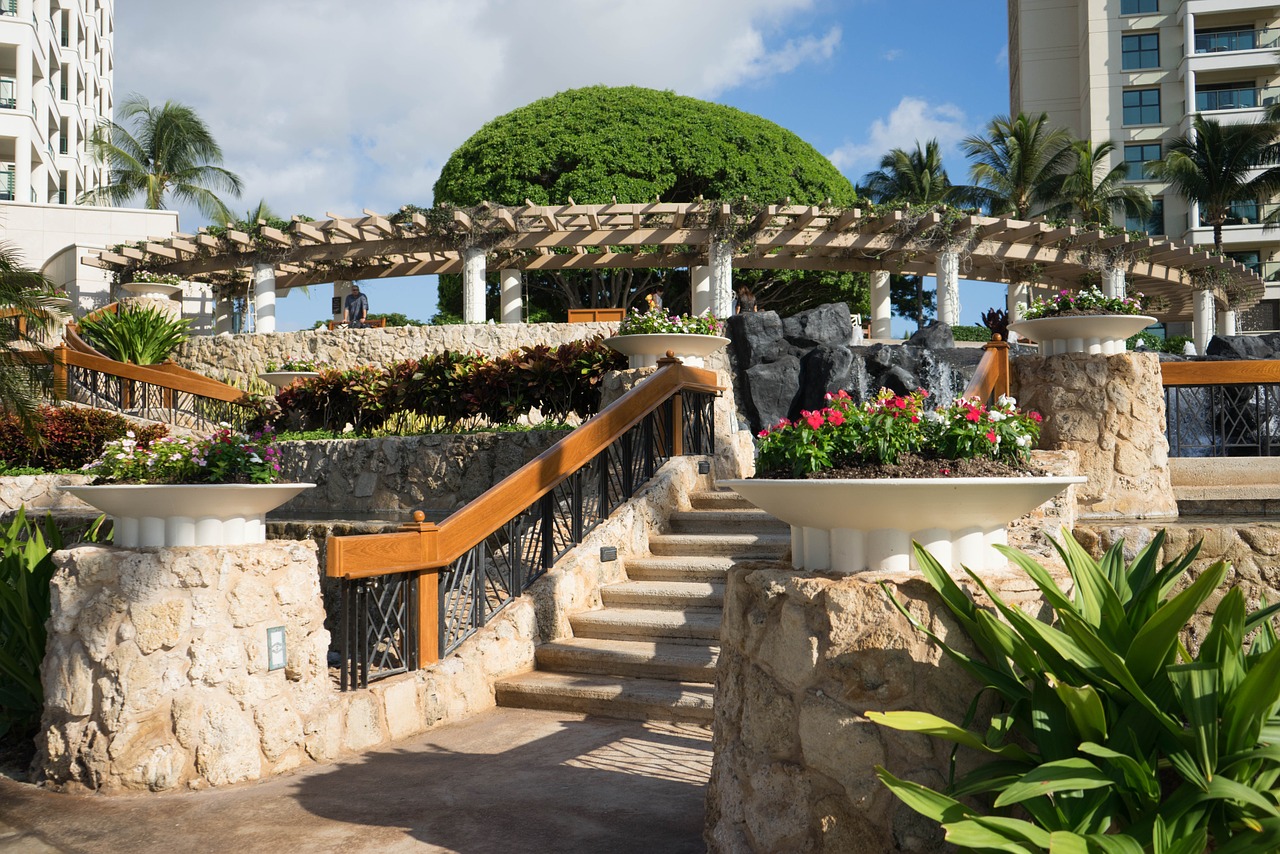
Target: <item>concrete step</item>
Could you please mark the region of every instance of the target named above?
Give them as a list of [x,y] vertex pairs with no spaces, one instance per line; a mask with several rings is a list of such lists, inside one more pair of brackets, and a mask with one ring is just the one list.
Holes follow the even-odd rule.
[[536,650],[537,667],[543,671],[636,677],[708,684],[714,683],[719,647],[711,644],[671,643],[580,638],[570,638],[541,645]]
[[729,568],[735,565],[733,558],[709,556],[646,556],[627,558],[625,565],[626,572],[629,578],[635,581],[661,581],[724,582]]
[[713,608],[689,608],[681,611],[637,608],[606,608],[571,616],[570,621],[575,637],[584,638],[681,642],[695,642],[718,641],[722,612]]
[[652,554],[670,556],[725,556],[737,559],[779,559],[786,556],[790,549],[790,535],[767,533],[739,533],[735,534],[650,534],[649,547]]
[[714,686],[662,680],[582,674],[566,674],[535,671],[497,682],[496,699],[499,706],[567,711],[625,719],[710,722],[713,717]]
[[756,509],[751,503],[732,490],[706,490],[691,492],[689,496],[691,505],[696,510]]
[[600,590],[605,607],[621,607],[630,606],[660,609],[682,609],[688,607],[722,607],[724,598],[724,582],[668,581],[634,581],[609,585]]
[[781,535],[789,535],[790,527],[769,514],[759,510],[707,510],[677,511],[671,515],[669,523],[671,533],[711,534],[762,533]]

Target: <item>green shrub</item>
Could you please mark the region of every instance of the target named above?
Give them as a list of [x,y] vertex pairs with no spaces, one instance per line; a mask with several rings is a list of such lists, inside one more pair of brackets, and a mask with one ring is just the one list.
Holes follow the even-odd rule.
[[163,425],[138,426],[116,413],[81,407],[42,407],[36,415],[37,435],[33,437],[25,433],[19,420],[13,415],[0,415],[0,464],[10,468],[31,468],[46,471],[79,469],[99,456],[107,442],[122,439],[131,428],[140,444],[145,446],[155,439],[167,435],[169,430]]
[[976,342],[987,342],[991,340],[992,330],[984,326],[961,325],[951,327],[952,334],[955,341]]
[[190,321],[186,319],[173,319],[160,310],[152,307],[132,307],[102,314],[95,318],[82,318],[78,328],[91,344],[109,357],[118,361],[141,365],[157,364],[168,358],[175,349],[189,338]]
[[920,712],[867,712],[877,724],[942,738],[977,752],[981,760],[942,793],[876,769],[882,781],[910,808],[942,824],[949,842],[970,851],[1186,854],[1280,851],[1280,647],[1271,619],[1280,605],[1248,612],[1243,592],[1234,587],[1222,596],[1196,656],[1181,644],[1190,620],[1221,587],[1229,568],[1217,562],[1188,584],[1181,583],[1199,549],[1161,566],[1156,561],[1164,539],[1163,531],[1126,566],[1121,541],[1096,562],[1070,536],[1055,544],[1072,578],[1069,596],[1038,563],[1014,550],[1001,548],[1039,588],[1053,616],[1047,624],[1002,601],[974,572],[965,572],[991,599],[998,616],[978,607],[922,547],[915,548],[923,573],[981,653],[974,658],[948,645],[894,600],[900,611],[1004,704],[985,726],[960,725]]

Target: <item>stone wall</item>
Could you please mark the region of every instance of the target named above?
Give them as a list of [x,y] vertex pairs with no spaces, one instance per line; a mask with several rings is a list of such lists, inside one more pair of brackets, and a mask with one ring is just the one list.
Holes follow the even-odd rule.
[[244,385],[266,369],[267,362],[281,363],[290,359],[305,359],[340,370],[368,364],[385,365],[446,350],[500,356],[520,347],[543,344],[554,346],[573,340],[615,333],[618,323],[540,324],[474,324],[376,329],[312,330],[282,333],[203,336],[193,338],[179,348],[172,358],[184,367],[222,381]]
[[1170,479],[1163,393],[1158,359],[1154,354],[1128,353],[1111,356],[1067,354],[1046,357],[1022,355],[1011,361],[1011,387],[1022,408],[1039,411],[1044,416],[1039,447],[1052,450],[1071,449],[1079,455],[1079,473],[1088,477],[1088,482],[1077,489],[1079,519],[1133,518],[1138,519],[1171,519],[1177,517],[1177,506]]
[[84,485],[92,479],[82,475],[20,475],[22,476],[0,477],[0,512],[15,510],[22,506],[27,507],[28,515],[63,509],[88,510],[87,505],[60,489],[63,485]]

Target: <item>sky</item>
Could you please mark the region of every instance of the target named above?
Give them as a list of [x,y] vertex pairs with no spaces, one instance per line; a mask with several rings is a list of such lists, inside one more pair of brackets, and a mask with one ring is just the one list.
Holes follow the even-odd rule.
[[[439,171],[454,149],[492,118],[556,92],[595,84],[644,86],[726,104],[767,118],[804,138],[856,183],[890,149],[937,137],[952,181],[965,182],[968,170],[957,143],[1009,109],[1005,0],[418,0],[293,0],[197,2],[190,0],[119,0],[116,5],[114,97],[138,93],[154,103],[172,100],[194,107],[222,146],[225,166],[243,177],[246,191],[231,209],[245,212],[263,198],[278,215],[359,216],[364,209],[388,214],[409,203],[428,206]],[[397,311],[426,321],[435,311],[435,277],[366,282],[372,312]],[[303,329],[328,316],[330,288],[322,285],[277,301],[277,326],[282,331]],[[1004,304],[1004,286],[961,282],[962,323],[977,323],[981,310]],[[206,222],[196,211],[179,208],[181,229],[190,232]],[[895,319],[895,335],[909,326]]]

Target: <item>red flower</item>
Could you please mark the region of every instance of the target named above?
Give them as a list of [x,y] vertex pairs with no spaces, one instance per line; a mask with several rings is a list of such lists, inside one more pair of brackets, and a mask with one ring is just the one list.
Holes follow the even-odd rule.
[[1041,415],[1035,411],[1028,411],[1027,415],[1031,420],[1037,423],[1041,423],[1042,419]]
[[965,419],[971,422],[977,422],[981,420],[981,413],[975,408],[971,408],[966,412]]
[[912,423],[919,423],[920,419],[918,415],[912,414],[910,418]]
[[830,409],[826,411],[827,422],[834,426],[839,426],[843,424],[845,419],[843,415],[839,410]]
[[994,443],[997,441],[997,437],[994,431],[987,431],[986,436],[989,442]]
[[802,411],[801,415],[809,426],[814,429],[820,428],[824,423],[824,418],[821,412]]

